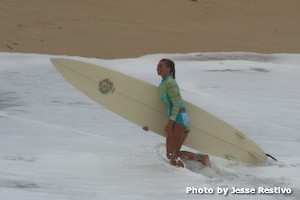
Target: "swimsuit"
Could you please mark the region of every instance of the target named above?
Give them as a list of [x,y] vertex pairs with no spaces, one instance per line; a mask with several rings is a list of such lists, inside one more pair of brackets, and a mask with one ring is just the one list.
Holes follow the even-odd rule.
[[185,111],[185,106],[183,103],[180,93],[179,88],[175,80],[171,75],[172,74],[169,74],[163,78],[161,83],[159,86],[160,93],[160,97],[163,103],[169,105],[168,113],[169,119],[170,119],[185,126],[186,128],[186,133],[190,132],[190,119],[188,115]]

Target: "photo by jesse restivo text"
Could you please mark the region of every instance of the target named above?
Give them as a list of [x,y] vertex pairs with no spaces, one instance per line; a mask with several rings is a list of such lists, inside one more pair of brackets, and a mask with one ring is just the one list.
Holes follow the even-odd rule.
[[186,194],[190,194],[209,195],[222,195],[226,196],[231,195],[257,195],[255,194],[264,195],[277,195],[281,194],[286,195],[291,195],[293,192],[292,188],[282,187],[218,187],[214,188],[210,187],[198,187],[200,188],[194,187],[186,187]]

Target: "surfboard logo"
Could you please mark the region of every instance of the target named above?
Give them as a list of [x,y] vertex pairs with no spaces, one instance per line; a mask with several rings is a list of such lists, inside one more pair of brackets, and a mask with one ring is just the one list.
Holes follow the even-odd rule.
[[113,93],[115,89],[114,84],[114,83],[107,78],[102,80],[101,80],[98,85],[100,93],[106,95],[110,93]]

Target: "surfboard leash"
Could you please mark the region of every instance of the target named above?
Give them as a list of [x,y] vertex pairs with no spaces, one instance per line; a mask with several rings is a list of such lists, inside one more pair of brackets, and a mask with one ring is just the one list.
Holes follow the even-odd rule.
[[278,161],[278,160],[269,154],[266,154],[266,156],[271,158],[276,161]]

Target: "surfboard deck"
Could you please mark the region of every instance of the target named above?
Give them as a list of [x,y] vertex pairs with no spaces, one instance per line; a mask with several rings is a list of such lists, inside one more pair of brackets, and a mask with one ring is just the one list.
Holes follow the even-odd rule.
[[[70,83],[83,93],[106,108],[126,119],[142,127],[147,126],[152,131],[164,137],[164,127],[168,119],[165,107],[160,100],[158,87],[141,80],[113,70],[97,65],[75,60],[60,58],[51,58],[51,62],[63,76]],[[227,159],[239,161],[253,164],[265,162],[267,159],[265,152],[256,144],[244,134],[224,121],[214,116],[206,111],[187,101],[183,100],[191,120],[191,130],[184,144],[196,150],[203,151],[210,154]]]

